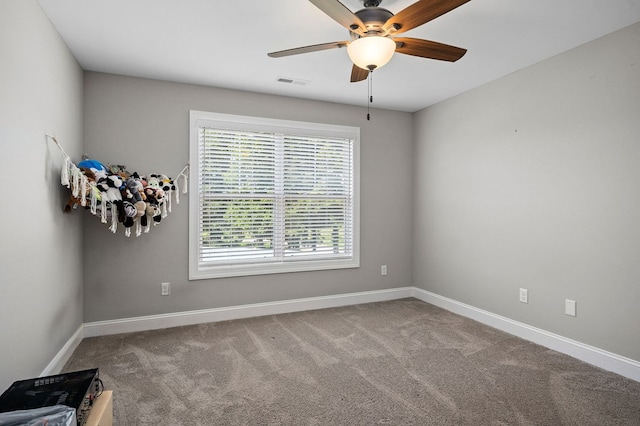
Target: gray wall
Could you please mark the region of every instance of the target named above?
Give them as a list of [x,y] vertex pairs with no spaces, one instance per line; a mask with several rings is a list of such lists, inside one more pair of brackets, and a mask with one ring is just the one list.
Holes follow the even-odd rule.
[[[161,224],[142,236],[126,238],[121,230],[114,236],[98,218],[87,216],[84,223],[84,318],[86,322],[327,295],[400,287],[412,284],[411,226],[412,220],[411,195],[412,114],[372,109],[372,121],[366,121],[366,108],[316,102],[236,91],[87,72],[85,76],[84,150],[92,157],[106,163],[125,164],[129,170],[144,173],[159,172],[174,176],[187,164],[189,152],[189,109],[356,126],[361,126],[361,267],[357,269],[282,274],[209,280],[188,281],[188,194],[181,196],[181,202]],[[164,280],[172,283],[171,296],[160,296],[160,284]],[[388,264],[388,276],[380,276],[380,264]]]
[[[632,26],[424,110],[415,116],[414,199],[414,285],[438,294],[640,361],[639,323],[640,274],[640,23]],[[564,315],[564,298],[577,300],[577,318]],[[529,304],[518,303],[518,288],[529,288]]]
[[82,150],[82,71],[57,33],[34,0],[0,0],[0,144],[2,151],[0,166],[5,188],[0,207],[0,392],[16,380],[39,375],[82,323],[82,286],[81,219],[61,213],[68,194],[60,183],[61,152],[44,138],[46,132],[55,133],[69,155],[77,160]]

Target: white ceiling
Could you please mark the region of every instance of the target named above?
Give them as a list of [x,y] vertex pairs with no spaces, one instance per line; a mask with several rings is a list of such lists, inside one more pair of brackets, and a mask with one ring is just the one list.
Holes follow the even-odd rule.
[[[351,64],[344,48],[280,58],[268,58],[267,52],[320,43],[348,40],[348,32],[307,0],[38,0],[41,6],[81,65],[86,70],[244,90],[356,105],[367,105],[367,82],[349,83]],[[640,0],[472,0],[458,8],[403,35],[437,41],[468,49],[467,54],[455,64],[396,54],[389,64],[373,73],[374,107],[413,112],[634,23],[640,21]],[[380,6],[396,14],[415,0],[383,0]],[[361,0],[342,0],[343,4],[353,11],[363,8]],[[279,83],[278,77],[309,81],[306,85]]]

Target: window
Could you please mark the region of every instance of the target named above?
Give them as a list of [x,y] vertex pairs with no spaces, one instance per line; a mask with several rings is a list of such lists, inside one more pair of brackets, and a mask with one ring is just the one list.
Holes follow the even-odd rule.
[[359,267],[358,180],[359,128],[353,127],[258,118],[196,111],[190,111],[190,162],[191,168],[190,225],[190,279],[195,279]]

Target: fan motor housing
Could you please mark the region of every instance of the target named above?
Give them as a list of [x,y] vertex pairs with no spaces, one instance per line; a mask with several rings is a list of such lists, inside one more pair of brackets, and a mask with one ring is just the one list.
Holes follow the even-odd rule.
[[382,32],[382,27],[387,21],[389,19],[394,16],[393,13],[386,9],[379,7],[367,7],[354,13],[365,25],[368,33],[378,33]]

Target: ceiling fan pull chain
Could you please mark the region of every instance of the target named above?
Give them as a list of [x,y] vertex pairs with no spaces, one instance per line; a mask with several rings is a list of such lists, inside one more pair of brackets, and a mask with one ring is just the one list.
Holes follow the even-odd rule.
[[368,82],[368,94],[367,115],[367,120],[370,120],[370,106],[373,101],[372,88],[372,77],[373,71],[369,71]]
[[369,73],[369,100],[368,109],[373,102],[373,71],[372,69]]

